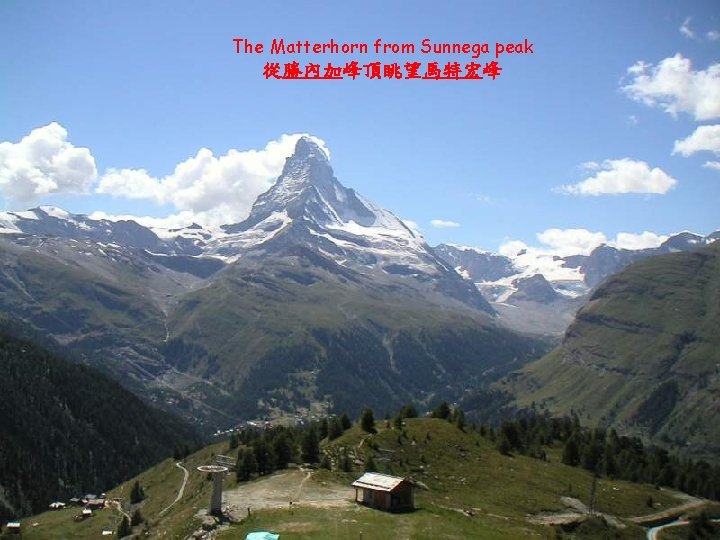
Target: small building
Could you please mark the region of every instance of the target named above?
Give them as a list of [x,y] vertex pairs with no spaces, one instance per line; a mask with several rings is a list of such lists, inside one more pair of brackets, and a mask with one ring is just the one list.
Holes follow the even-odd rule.
[[6,526],[6,533],[9,534],[20,534],[21,532],[21,523],[19,522],[8,522]]
[[370,507],[388,511],[410,511],[414,509],[414,494],[415,486],[413,482],[408,479],[373,472],[369,472],[364,474],[351,485],[355,488],[355,501]]
[[94,516],[93,515],[93,513],[92,509],[88,508],[86,508],[82,510],[81,514],[83,518],[86,518]]
[[101,509],[105,507],[106,498],[94,498],[92,499],[88,499],[86,503],[86,507],[96,509]]
[[55,501],[57,502],[52,502],[48,507],[52,510],[60,510],[65,508],[66,506],[67,505],[63,502]]

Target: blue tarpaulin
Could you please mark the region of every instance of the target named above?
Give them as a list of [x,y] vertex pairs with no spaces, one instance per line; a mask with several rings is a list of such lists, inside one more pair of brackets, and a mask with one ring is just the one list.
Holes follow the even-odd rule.
[[278,540],[280,535],[264,531],[260,532],[251,532],[246,535],[246,540]]

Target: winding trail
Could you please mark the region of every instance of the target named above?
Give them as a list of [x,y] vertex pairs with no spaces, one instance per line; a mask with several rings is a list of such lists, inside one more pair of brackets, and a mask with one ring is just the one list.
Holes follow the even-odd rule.
[[311,476],[311,472],[309,470],[299,484],[295,498],[296,502],[297,501],[301,499],[302,490],[304,485]]
[[[650,528],[647,532],[647,540],[659,540],[658,534],[663,530],[667,528],[689,525],[689,521],[680,519],[679,520],[663,525]],[[716,523],[720,523],[720,519],[712,519],[711,521]]]
[[175,466],[183,470],[184,476],[183,481],[178,491],[178,493],[174,501],[169,505],[165,508],[159,512],[158,516],[161,516],[167,511],[183,497],[185,488],[189,477],[189,473],[187,469],[179,462],[175,462]]
[[120,501],[114,501],[114,505],[115,505],[117,511],[128,519],[129,523],[131,519],[131,516],[123,510],[122,505]]

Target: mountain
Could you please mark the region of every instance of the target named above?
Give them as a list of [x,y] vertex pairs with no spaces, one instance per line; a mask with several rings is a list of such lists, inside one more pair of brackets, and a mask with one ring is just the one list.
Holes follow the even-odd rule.
[[274,185],[258,198],[246,220],[211,231],[194,224],[181,229],[150,229],[134,222],[93,219],[50,207],[0,214],[0,311],[11,312],[79,353],[81,361],[101,369],[157,405],[178,411],[210,431],[259,414],[286,414],[326,407],[353,412],[366,404],[388,411],[412,399],[429,399],[438,394],[454,399],[470,386],[489,383],[547,350],[546,342],[511,332],[497,323],[494,310],[473,283],[463,278],[397,217],[342,185],[335,177],[326,155],[311,139],[302,138]]
[[[198,437],[189,426],[174,417],[148,407],[135,396],[95,370],[65,360],[27,338],[35,335],[17,322],[2,318],[0,322],[0,398],[2,445],[0,452],[0,520],[36,512],[47,507],[48,502],[90,492],[100,492],[129,477],[172,454],[175,449],[198,443]],[[51,348],[59,351],[58,345],[50,344]]]
[[534,403],[556,413],[576,412],[590,423],[598,423],[641,436],[646,440],[702,457],[716,459],[720,452],[720,426],[717,401],[720,389],[720,245],[716,243],[699,249],[656,256],[637,262],[606,281],[597,289],[569,327],[560,346],[544,357],[508,377],[502,387],[515,395],[520,406]]
[[[686,251],[709,245],[720,238],[720,230],[705,236],[687,232],[682,232],[671,236],[656,248],[632,250],[618,248],[604,244],[597,247],[587,255],[572,255],[563,257],[523,249],[510,257],[469,247],[443,244],[433,247],[434,251],[459,273],[476,284],[478,288],[489,300],[503,322],[508,326],[519,331],[537,334],[562,335],[579,307],[584,303],[595,288],[608,278],[633,263],[648,257],[681,251]],[[534,293],[527,290],[529,285],[534,285]]]
[[224,227],[224,236],[209,243],[206,252],[230,263],[206,285],[180,298],[169,319],[170,334],[165,357],[179,370],[214,379],[235,397],[233,412],[284,409],[300,405],[309,409],[326,400],[337,410],[356,411],[363,403],[387,411],[412,398],[424,400],[439,391],[457,396],[469,385],[486,383],[526,361],[545,345],[507,330],[494,323],[493,311],[477,289],[440,259],[419,236],[392,214],[338,183],[323,151],[308,139],[301,139],[273,187],[258,198],[246,221]]

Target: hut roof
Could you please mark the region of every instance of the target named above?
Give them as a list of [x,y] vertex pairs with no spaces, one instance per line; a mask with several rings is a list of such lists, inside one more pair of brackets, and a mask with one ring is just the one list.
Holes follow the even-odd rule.
[[404,478],[378,473],[369,472],[364,474],[352,484],[353,487],[364,488],[389,492],[393,490],[405,480]]

